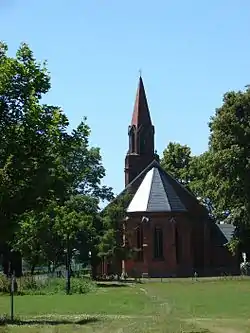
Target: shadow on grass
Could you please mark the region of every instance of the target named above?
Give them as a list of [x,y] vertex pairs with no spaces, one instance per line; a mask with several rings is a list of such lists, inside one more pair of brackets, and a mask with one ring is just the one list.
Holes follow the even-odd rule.
[[125,280],[127,281],[119,282],[113,282],[107,281],[97,282],[97,287],[104,287],[106,288],[111,287],[113,288],[126,287],[130,286],[132,284],[142,284],[143,282],[144,281],[136,280]]
[[16,320],[12,321],[9,319],[7,319],[0,321],[0,326],[11,325],[21,326],[30,325],[45,325],[49,326],[66,325],[84,325],[97,322],[99,321],[99,319],[92,317],[94,318],[89,318],[73,321],[75,320],[49,320],[45,319],[35,320]]
[[124,287],[128,287],[128,284],[124,283],[110,283],[106,282],[108,283],[97,283],[97,287],[104,288],[110,288],[108,287],[117,288]]

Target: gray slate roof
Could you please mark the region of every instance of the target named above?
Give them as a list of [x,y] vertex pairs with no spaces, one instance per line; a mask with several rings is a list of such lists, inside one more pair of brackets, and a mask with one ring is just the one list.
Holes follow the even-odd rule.
[[[104,209],[103,212],[111,205],[113,204],[123,196],[129,193],[132,197],[130,203],[131,203],[139,189],[148,172],[154,168],[158,169],[160,176],[163,181],[164,188],[167,189],[167,201],[170,204],[166,207],[165,205],[163,212],[169,212],[172,208],[172,212],[177,211],[175,212],[182,211],[195,212],[195,215],[205,219],[208,214],[207,209],[202,205],[200,203],[190,190],[181,184],[162,168],[157,160],[153,160],[142,172],[125,187],[123,191],[118,194],[115,199],[108,204]],[[145,200],[142,206],[146,207],[146,211],[148,211],[148,203],[147,196],[143,196],[138,194],[136,198],[140,198],[139,203],[144,198]],[[179,202],[181,202],[180,209],[175,210],[176,205]],[[131,213],[135,211],[133,207],[128,204]],[[156,206],[160,205],[160,200],[153,200],[158,201]],[[155,181],[157,177],[154,177],[154,184],[158,183]],[[156,211],[160,213],[159,206]],[[176,203],[174,204],[175,200],[173,199],[177,197]],[[138,211],[143,213],[143,210]],[[146,190],[145,193],[149,193]],[[160,193],[157,190],[156,193]],[[142,193],[144,191],[139,191]],[[148,188],[152,188],[148,186]],[[151,205],[151,209],[153,209]],[[137,206],[138,209],[138,203]]]
[[236,227],[234,225],[230,224],[217,224],[217,225],[223,236],[223,240],[220,240],[225,244],[231,241],[234,235]]
[[183,212],[187,211],[185,206],[168,179],[167,174],[163,171],[159,165],[152,165],[152,168],[148,170],[127,209],[127,212]]

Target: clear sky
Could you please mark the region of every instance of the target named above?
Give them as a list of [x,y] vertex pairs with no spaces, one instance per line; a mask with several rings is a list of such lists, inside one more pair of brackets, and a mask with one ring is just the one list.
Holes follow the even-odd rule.
[[124,159],[128,145],[127,128],[131,119],[138,79],[139,68],[141,69],[152,118],[156,131],[156,147],[160,155],[170,140],[190,145],[194,155],[206,151],[209,133],[207,124],[216,107],[220,107],[223,93],[231,89],[238,90],[250,83],[250,0],[171,0],[70,0],[0,0],[0,38],[7,42],[12,56],[22,41],[28,42],[38,60],[47,60],[52,77],[52,88],[45,101],[62,107],[70,120],[71,128],[76,127],[83,117],[87,116],[88,122],[92,129],[91,144],[101,148],[104,166],[107,170],[106,184],[113,187],[116,193],[123,189],[124,183]]

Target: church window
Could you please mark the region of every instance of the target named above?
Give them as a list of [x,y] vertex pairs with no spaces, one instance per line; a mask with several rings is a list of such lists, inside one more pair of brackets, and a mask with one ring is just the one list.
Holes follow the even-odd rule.
[[163,233],[162,228],[158,227],[156,227],[154,233],[154,258],[157,259],[163,259]]
[[130,134],[130,151],[131,153],[135,153],[135,132],[133,127]]
[[146,150],[146,143],[145,132],[142,130],[141,129],[140,135],[140,139],[139,143],[140,149],[140,154],[144,154]]
[[176,263],[179,264],[181,260],[181,250],[182,252],[181,244],[181,240],[180,235],[176,227],[175,230],[175,245],[176,259]]
[[136,232],[137,240],[137,260],[139,261],[143,261],[143,230],[142,225],[139,225],[137,228]]

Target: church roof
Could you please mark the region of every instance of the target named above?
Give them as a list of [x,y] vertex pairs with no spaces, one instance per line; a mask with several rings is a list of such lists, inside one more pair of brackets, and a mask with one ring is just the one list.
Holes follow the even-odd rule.
[[[168,210],[164,209],[162,212],[183,212],[188,211],[191,215],[195,216],[204,217],[204,218],[208,216],[208,212],[205,206],[203,206],[191,192],[175,179],[161,167],[158,161],[154,160],[131,182],[130,182],[120,194],[104,208],[103,212],[111,205],[116,202],[120,198],[127,194],[131,194],[131,199],[126,209],[127,213],[134,212],[134,203],[138,203],[139,199],[144,200],[144,206],[145,208],[146,197],[143,192],[143,185],[139,191],[140,186],[145,178],[146,174],[152,169],[156,168],[161,176],[161,183],[163,183],[165,193],[166,193],[169,205],[164,207],[171,207],[172,210]],[[154,209],[156,209],[156,203],[158,206],[161,202],[157,197],[161,192],[162,186],[156,186],[158,177],[149,173],[147,178],[144,183],[146,188],[147,181],[154,178],[153,184],[152,191],[150,191],[150,202],[154,204]],[[153,212],[151,205],[147,205],[147,212]],[[155,212],[161,212],[159,206]],[[132,207],[132,202],[135,197],[134,202]],[[138,212],[144,212],[142,211],[137,209]],[[182,209],[182,205],[183,205],[185,209]],[[157,189],[156,194],[154,194],[156,189]],[[155,199],[152,202],[152,197]],[[139,194],[136,196],[137,192]],[[142,194],[144,195],[142,198]]]
[[137,212],[183,212],[187,211],[187,209],[179,196],[172,185],[173,178],[164,171],[157,162],[154,161],[149,168],[145,168],[147,169],[142,172],[144,173],[143,178],[128,207],[127,210],[128,213]]
[[236,228],[234,225],[230,224],[216,224],[217,230],[218,228],[217,232],[214,237],[218,244],[226,244],[230,242],[233,238],[235,233]]

